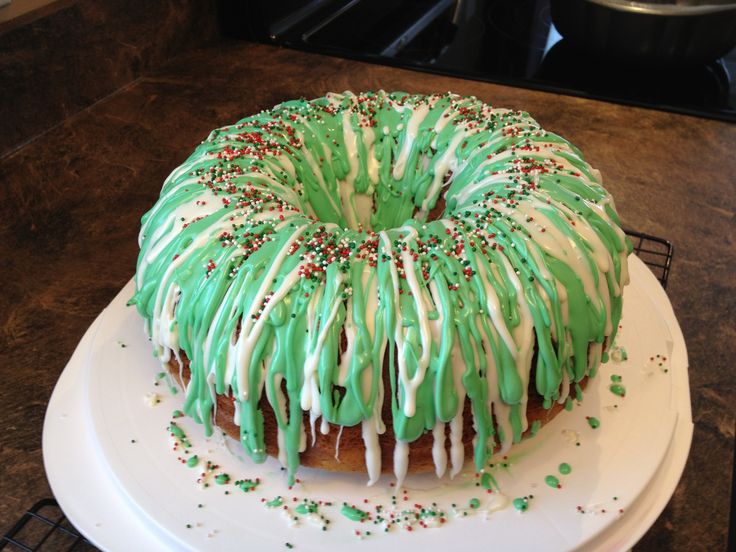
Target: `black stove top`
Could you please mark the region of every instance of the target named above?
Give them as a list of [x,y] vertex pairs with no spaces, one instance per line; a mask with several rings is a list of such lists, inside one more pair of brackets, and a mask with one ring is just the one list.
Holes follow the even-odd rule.
[[223,2],[223,24],[226,34],[317,52],[457,76],[653,108],[736,122],[736,86],[729,75],[736,70],[736,48],[720,59],[706,64],[686,66],[630,63],[591,53],[562,37],[552,22],[549,0],[315,0],[310,2],[283,0],[256,7],[238,7],[238,2]]

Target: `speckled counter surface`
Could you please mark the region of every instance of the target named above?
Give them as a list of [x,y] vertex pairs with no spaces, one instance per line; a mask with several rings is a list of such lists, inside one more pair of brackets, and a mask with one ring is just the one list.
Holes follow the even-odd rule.
[[726,547],[734,440],[736,392],[733,363],[736,354],[736,223],[736,125],[564,96],[432,75],[244,43],[224,41],[174,58],[167,65],[70,118],[0,161],[0,249],[2,294],[0,298],[0,349],[3,353],[0,411],[4,426],[0,438],[0,529],[5,532],[23,510],[50,493],[42,465],[41,436],[45,408],[57,378],[86,328],[135,271],[139,219],[157,198],[163,180],[211,130],[289,98],[322,96],[327,91],[383,89],[426,93],[442,91],[471,94],[495,105],[527,110],[546,128],[561,134],[581,148],[591,164],[602,171],[606,187],[613,193],[625,226],[672,240],[676,248],[668,292],[684,333],[690,357],[690,380],[695,428],[691,457],[672,501],[636,550],[722,550]]

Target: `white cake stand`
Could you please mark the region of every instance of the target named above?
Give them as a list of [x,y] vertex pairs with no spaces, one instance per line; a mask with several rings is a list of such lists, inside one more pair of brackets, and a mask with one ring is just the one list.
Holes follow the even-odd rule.
[[[191,441],[190,453],[172,452],[167,430],[173,410],[180,408],[183,394],[171,395],[163,379],[155,385],[158,363],[152,356],[138,315],[124,304],[133,293],[130,282],[89,328],[59,380],[47,409],[43,439],[44,460],[50,484],[65,514],[88,539],[104,550],[284,550],[287,542],[298,550],[342,550],[348,544],[358,549],[447,551],[449,547],[480,543],[495,550],[627,550],[640,539],[668,503],[684,468],[692,436],[687,355],[682,335],[667,297],[654,276],[637,257],[630,257],[631,285],[626,288],[624,316],[618,343],[628,351],[628,361],[606,363],[586,390],[584,402],[546,425],[535,438],[514,448],[505,465],[491,470],[501,490],[490,494],[475,485],[476,477],[470,468],[455,478],[416,477],[407,481],[407,505],[437,503],[447,518],[440,528],[405,530],[394,525],[386,534],[379,525],[351,521],[339,513],[343,501],[369,510],[380,504],[390,510],[393,490],[388,477],[369,489],[363,477],[300,470],[301,484],[290,490],[275,460],[258,466],[240,457],[239,446],[220,436],[206,440],[203,429],[185,417],[175,420]],[[328,531],[320,530],[324,520],[295,513],[293,498],[331,501],[319,511],[330,522]],[[229,473],[232,482],[220,486],[208,475],[208,488],[196,482],[206,459],[221,466],[212,473]],[[232,485],[236,479],[261,477],[262,483],[255,491],[246,493]],[[611,375],[621,375],[627,391],[623,399],[608,390]],[[527,511],[521,514],[508,503],[513,498],[534,495]],[[277,495],[285,497],[289,515],[263,505]],[[546,475],[556,475],[562,484],[561,490],[544,484]],[[178,459],[199,456],[199,467],[190,468]],[[561,475],[557,468],[562,461],[573,466],[570,475]],[[585,416],[597,416],[602,426],[593,430]],[[479,498],[479,508],[468,508],[470,498]]]

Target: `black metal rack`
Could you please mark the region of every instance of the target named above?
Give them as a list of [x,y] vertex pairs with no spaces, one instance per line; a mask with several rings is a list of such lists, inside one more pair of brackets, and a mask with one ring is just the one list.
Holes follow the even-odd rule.
[[45,551],[67,551],[82,552],[98,550],[73,527],[64,514],[54,498],[45,498],[34,504],[0,540],[0,549],[21,550],[28,552]]
[[[34,504],[10,530],[0,539],[0,551],[10,544],[10,550],[22,550],[26,552],[48,552],[62,550],[79,552],[98,550],[73,527],[61,510],[57,502],[52,498],[45,498]],[[631,230],[625,230],[626,234],[631,238],[635,253],[652,271],[666,290],[674,249],[673,245],[668,240]]]
[[631,238],[636,255],[649,267],[660,282],[663,288],[666,289],[674,250],[674,246],[668,240],[631,230],[625,230],[626,234]]

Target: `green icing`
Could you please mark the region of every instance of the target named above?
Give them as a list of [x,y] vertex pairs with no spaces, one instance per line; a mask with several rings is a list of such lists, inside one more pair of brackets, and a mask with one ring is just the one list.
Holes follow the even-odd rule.
[[283,500],[281,496],[274,497],[276,498],[270,500],[265,503],[266,507],[271,508],[275,508],[283,505]]
[[167,428],[171,435],[175,437],[181,444],[185,449],[191,448],[192,446],[185,433],[176,423],[172,421]]
[[628,356],[627,352],[624,347],[620,346],[614,346],[611,353],[611,358],[616,362],[622,362],[627,360]]
[[296,512],[301,515],[305,515],[318,512],[318,504],[313,501],[306,501],[299,504],[295,509]]
[[341,510],[341,514],[351,520],[361,522],[369,517],[368,513],[364,511],[353,506],[348,505],[347,503],[343,503]]
[[[305,409],[335,425],[354,426],[380,412],[379,396],[391,402],[390,422],[397,438],[408,443],[462,411],[461,396],[470,400],[476,433],[474,459],[477,470],[485,466],[497,442],[519,442],[526,426],[525,407],[528,388],[542,396],[547,408],[560,398],[564,379],[574,384],[597,371],[604,341],[613,342],[621,311],[621,288],[626,279],[626,257],[632,246],[620,229],[612,201],[576,148],[555,134],[544,131],[526,112],[493,109],[475,98],[448,94],[427,96],[377,92],[287,102],[213,132],[165,182],[158,203],[143,217],[134,303],[145,319],[158,357],[166,363],[172,351],[183,351],[190,362],[191,375],[183,410],[212,434],[214,395],[227,393],[238,405],[241,445],[256,462],[265,460],[263,392],[277,420],[290,482],[298,467]],[[385,359],[391,388],[381,389]],[[348,337],[348,355],[342,345],[342,328]],[[440,199],[445,202],[441,213],[432,212]]]
[[234,484],[244,492],[250,492],[255,490],[260,484],[260,479],[244,479],[242,480],[237,480]]
[[477,498],[471,498],[468,504],[469,508],[474,509],[476,509],[480,507],[480,500]]
[[490,490],[494,488],[498,489],[498,485],[494,477],[488,472],[485,472],[480,475],[480,484],[485,490]]
[[215,482],[219,485],[224,485],[229,483],[230,481],[230,477],[228,474],[224,473],[220,474],[215,477]]
[[538,420],[534,420],[532,423],[530,430],[530,433],[533,437],[541,428],[541,422]]

